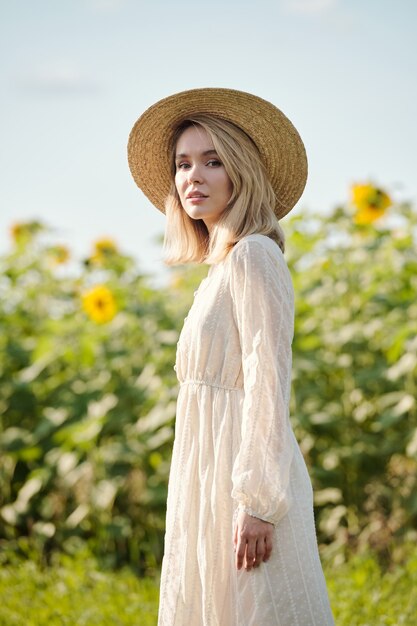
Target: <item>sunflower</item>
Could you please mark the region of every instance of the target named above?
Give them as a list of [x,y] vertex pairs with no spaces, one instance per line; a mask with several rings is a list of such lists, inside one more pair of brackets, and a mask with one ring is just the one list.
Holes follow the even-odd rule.
[[107,260],[113,257],[118,254],[118,249],[116,244],[114,240],[110,238],[102,238],[94,242],[93,253],[90,259],[91,262],[96,264],[101,265]]
[[26,232],[25,224],[23,223],[15,222],[17,223],[12,224],[10,228],[10,233],[13,240],[17,242],[17,241],[21,240],[22,236],[24,236]]
[[112,293],[105,285],[98,285],[85,292],[82,296],[82,301],[83,307],[88,316],[96,323],[105,323],[110,321],[113,319],[117,312],[116,302]]
[[66,246],[62,245],[57,245],[48,249],[48,254],[52,263],[58,265],[66,263],[70,259],[70,254],[69,250]]
[[22,243],[26,243],[36,235],[36,234],[44,229],[43,225],[39,222],[35,220],[27,222],[17,222],[13,223],[10,227],[10,233],[13,240],[18,244]]
[[388,207],[392,205],[392,201],[389,195],[381,189],[369,183],[367,184],[358,184],[352,186],[352,202],[357,210],[354,218],[355,224],[370,224],[381,217],[385,212]]

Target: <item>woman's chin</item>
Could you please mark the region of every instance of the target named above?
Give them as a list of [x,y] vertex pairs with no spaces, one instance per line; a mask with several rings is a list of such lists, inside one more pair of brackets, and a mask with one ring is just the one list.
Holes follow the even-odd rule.
[[186,212],[191,219],[196,220],[204,220],[210,216],[203,210],[202,210],[198,207],[193,208],[187,207],[187,208]]

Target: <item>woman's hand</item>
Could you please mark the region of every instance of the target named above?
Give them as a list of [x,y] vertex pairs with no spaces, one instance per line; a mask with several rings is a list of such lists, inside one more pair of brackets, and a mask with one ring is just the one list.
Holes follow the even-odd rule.
[[249,515],[244,511],[239,511],[237,517],[234,532],[234,544],[236,559],[236,566],[239,571],[243,565],[248,572],[254,567],[258,567],[262,562],[266,562],[269,558],[271,554],[273,545],[272,541],[273,535],[273,525],[269,523]]

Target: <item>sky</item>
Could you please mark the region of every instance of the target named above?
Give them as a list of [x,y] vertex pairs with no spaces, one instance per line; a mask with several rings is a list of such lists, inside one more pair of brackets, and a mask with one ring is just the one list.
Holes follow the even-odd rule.
[[145,273],[164,276],[161,243],[165,218],[136,187],[127,166],[126,147],[129,131],[142,112],[156,101],[175,92],[198,87],[225,87],[248,91],[274,103],[293,121],[304,141],[309,159],[309,177],[305,192],[294,210],[325,211],[347,200],[351,183],[371,180],[388,190],[398,200],[417,200],[417,127],[416,120],[417,84],[417,3],[413,0],[178,0],[0,0],[0,254],[10,249],[9,227],[14,222],[37,219],[53,228],[52,241],[69,246],[75,258],[88,256],[94,239],[112,236],[122,251],[134,256]]

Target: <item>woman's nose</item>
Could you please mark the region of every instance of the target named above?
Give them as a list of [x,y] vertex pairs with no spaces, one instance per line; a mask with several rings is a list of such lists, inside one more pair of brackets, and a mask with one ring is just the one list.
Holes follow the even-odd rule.
[[188,177],[189,183],[202,182],[202,177],[201,168],[197,165],[193,165],[188,171]]

